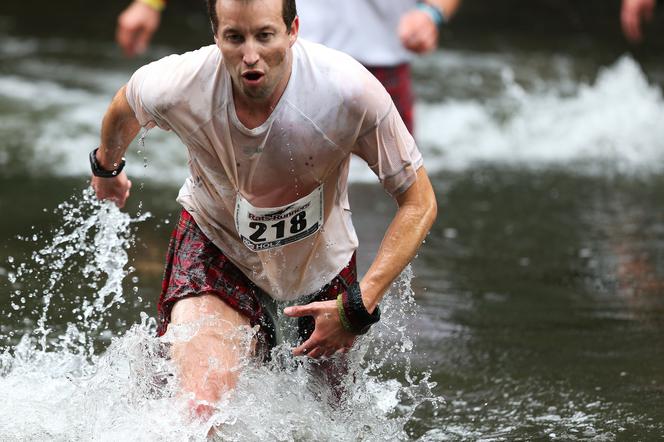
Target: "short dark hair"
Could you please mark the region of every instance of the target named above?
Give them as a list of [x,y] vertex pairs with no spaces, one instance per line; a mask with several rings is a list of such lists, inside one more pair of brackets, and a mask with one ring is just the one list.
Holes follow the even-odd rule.
[[[288,31],[290,32],[293,21],[297,14],[296,5],[295,0],[282,0],[282,17]],[[216,6],[217,0],[206,0],[208,13],[214,35],[218,34],[217,33],[219,23],[216,11]],[[252,0],[243,0],[247,2]]]

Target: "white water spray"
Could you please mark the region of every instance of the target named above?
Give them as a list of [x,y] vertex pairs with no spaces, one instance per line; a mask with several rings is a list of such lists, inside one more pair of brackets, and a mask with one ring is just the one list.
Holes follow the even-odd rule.
[[[224,396],[216,406],[218,411],[205,422],[191,417],[189,398],[180,391],[177,371],[169,356],[169,345],[184,337],[174,329],[161,338],[155,338],[156,322],[143,312],[139,323],[113,336],[109,346],[103,338],[107,325],[113,318],[114,306],[125,303],[122,280],[135,270],[128,266],[128,249],[134,244],[133,225],[150,215],[134,218],[118,210],[114,205],[97,201],[89,188],[82,196],[61,204],[56,211],[63,221],[53,234],[35,238],[50,242],[21,263],[17,258],[10,265],[15,309],[7,314],[37,317],[19,341],[9,334],[0,336],[0,388],[6,399],[0,403],[0,413],[9,417],[0,422],[0,435],[13,440],[80,440],[207,441],[211,426],[216,440],[233,441],[282,440],[409,440],[409,423],[421,407],[437,407],[443,400],[435,395],[427,374],[417,376],[412,373],[409,356],[413,347],[408,328],[417,313],[410,288],[411,269],[406,270],[383,303],[383,320],[368,335],[361,337],[345,363],[333,362],[345,366],[335,384],[322,374],[317,361],[291,356],[292,343],[274,349],[272,362],[265,364],[246,357],[237,368],[241,372],[236,390]],[[43,300],[38,309],[31,311],[19,299]],[[73,318],[64,325],[61,316],[69,308]]]

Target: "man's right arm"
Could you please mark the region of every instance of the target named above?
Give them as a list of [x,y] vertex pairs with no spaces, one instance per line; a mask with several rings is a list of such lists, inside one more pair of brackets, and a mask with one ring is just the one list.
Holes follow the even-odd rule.
[[[127,86],[123,86],[116,94],[105,114],[102,125],[100,146],[96,153],[96,158],[100,167],[106,170],[112,170],[117,169],[129,145],[140,129],[140,124],[127,100],[125,90]],[[91,184],[98,198],[111,200],[119,207],[123,207],[129,194],[131,184],[124,171],[112,178],[107,178],[92,176]]]

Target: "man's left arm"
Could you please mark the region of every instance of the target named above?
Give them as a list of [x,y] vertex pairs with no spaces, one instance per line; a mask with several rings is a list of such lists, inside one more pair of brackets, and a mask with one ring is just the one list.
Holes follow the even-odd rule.
[[407,49],[420,54],[431,52],[437,47],[440,27],[445,23],[449,21],[456,12],[462,0],[426,0],[418,2],[418,7],[403,15],[399,23],[398,33],[404,47]]
[[428,233],[436,218],[437,212],[437,204],[435,194],[428,176],[424,167],[420,167],[417,172],[417,179],[406,191],[396,197],[397,202],[399,207],[385,234],[375,258],[367,272],[360,282],[363,302],[368,312],[372,313],[393,281],[411,261]]
[[[417,172],[415,181],[410,187],[396,198],[399,207],[385,234],[375,258],[360,284],[363,304],[368,313],[372,314],[390,285],[413,258],[433,224],[437,214],[436,198],[431,183],[424,167],[420,167]],[[295,356],[306,355],[314,358],[325,356],[330,356],[339,350],[345,352],[353,345],[356,335],[343,328],[337,301],[321,301],[299,306],[285,308],[286,315],[294,317],[313,316],[316,326],[310,338],[292,351]]]

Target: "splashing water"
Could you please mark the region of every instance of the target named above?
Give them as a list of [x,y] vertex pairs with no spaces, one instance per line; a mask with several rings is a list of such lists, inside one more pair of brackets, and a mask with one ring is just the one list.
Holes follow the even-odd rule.
[[[288,441],[321,440],[410,440],[409,425],[422,408],[435,409],[444,401],[433,393],[434,383],[429,381],[427,372],[418,379],[411,373],[409,356],[413,348],[408,329],[417,312],[410,285],[412,273],[408,267],[395,283],[381,306],[383,313],[381,321],[367,335],[360,337],[346,359],[333,358],[331,362],[341,374],[336,388],[330,386],[329,371],[321,371],[321,363],[307,358],[292,358],[288,343],[273,349],[271,362],[265,365],[247,364],[231,401],[213,417],[212,421],[220,425],[216,436],[217,440],[232,441],[279,440]],[[394,379],[399,370],[404,380]]]
[[[345,367],[331,384],[317,362],[291,356],[292,343],[274,348],[272,362],[263,365],[252,358],[244,358],[236,369],[241,370],[237,388],[217,404],[218,411],[204,422],[191,417],[188,396],[180,392],[178,374],[169,356],[169,345],[184,337],[170,331],[162,338],[155,338],[156,320],[141,312],[139,323],[105,341],[108,323],[113,320],[114,306],[124,303],[122,280],[135,271],[129,266],[127,251],[134,243],[133,225],[147,218],[149,214],[134,219],[118,210],[114,205],[97,201],[90,188],[80,197],[61,204],[55,211],[63,220],[48,244],[23,261],[10,262],[13,306],[5,315],[36,316],[33,326],[17,342],[13,330],[0,337],[0,389],[5,400],[0,403],[0,413],[6,417],[0,424],[0,435],[6,440],[207,440],[244,441],[267,440],[406,440],[413,437],[410,427],[418,419],[416,414],[434,412],[443,400],[435,395],[427,374],[413,375],[409,356],[414,348],[407,329],[417,313],[410,284],[410,267],[403,273],[383,302],[383,320],[367,335],[360,338],[344,362],[334,358],[326,364]],[[40,307],[30,310],[20,299],[42,299]],[[69,308],[71,320],[64,326],[61,318]]]
[[[21,263],[9,263],[15,266],[9,274],[9,280],[15,288],[13,298],[41,300],[43,304],[32,336],[39,339],[41,351],[47,351],[54,347],[71,346],[92,356],[94,352],[93,342],[109,317],[111,306],[124,303],[122,282],[125,276],[135,271],[131,267],[125,270],[128,260],[127,251],[134,241],[130,224],[148,219],[150,213],[134,219],[118,210],[112,203],[98,201],[90,187],[83,192],[82,196],[60,204],[54,213],[62,218],[62,226],[54,232],[52,242],[38,251],[33,252],[29,260]],[[62,313],[68,307],[75,320],[67,323],[67,331],[59,337],[49,340],[52,330],[49,325],[49,320]],[[9,317],[21,310],[16,302],[11,307],[18,311],[6,313]],[[40,238],[36,234],[29,238],[21,238],[27,241],[34,241]],[[53,297],[58,299],[58,309],[52,309]]]

